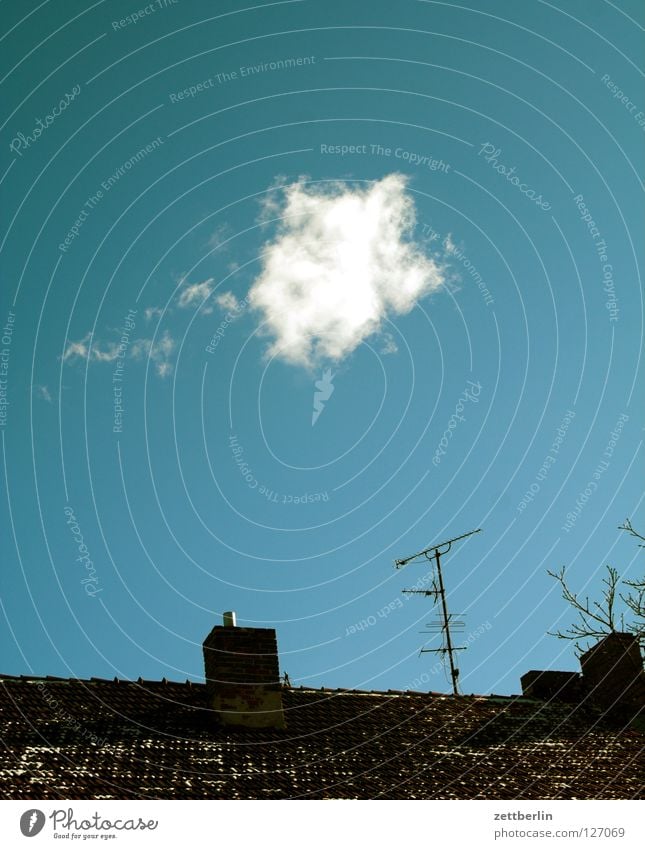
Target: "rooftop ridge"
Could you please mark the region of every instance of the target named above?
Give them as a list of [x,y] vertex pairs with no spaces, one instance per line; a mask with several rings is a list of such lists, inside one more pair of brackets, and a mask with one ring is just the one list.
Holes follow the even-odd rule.
[[[457,695],[436,691],[403,690],[397,689],[375,690],[341,687],[315,687],[306,685],[292,686],[282,686],[285,691],[306,692],[334,695],[339,694],[396,697],[406,696],[419,697],[427,697],[463,700],[468,699],[533,702],[544,701],[519,694],[480,694],[474,693]],[[163,679],[139,679],[104,678],[93,676],[89,678],[63,677],[57,676],[17,675],[0,673],[0,683],[10,682],[60,684],[139,685],[172,686],[206,688],[205,682],[187,679],[183,681]]]

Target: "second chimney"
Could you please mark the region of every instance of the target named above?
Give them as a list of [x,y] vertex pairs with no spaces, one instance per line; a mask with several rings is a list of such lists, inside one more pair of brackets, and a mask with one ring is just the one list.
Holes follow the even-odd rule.
[[645,673],[638,639],[632,634],[620,632],[611,632],[582,655],[580,659],[585,687],[593,699],[608,708],[632,708],[637,713],[645,709]]
[[235,627],[235,613],[227,612],[224,616],[224,625],[214,627],[203,643],[206,682],[209,704],[217,713],[223,725],[256,728],[262,727],[284,728],[285,724],[282,701],[276,633],[274,629]]

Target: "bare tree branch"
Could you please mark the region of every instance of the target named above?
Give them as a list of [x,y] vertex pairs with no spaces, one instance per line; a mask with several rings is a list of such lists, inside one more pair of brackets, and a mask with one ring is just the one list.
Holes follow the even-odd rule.
[[[634,580],[621,580],[616,569],[607,564],[601,601],[594,601],[590,604],[588,596],[583,600],[569,587],[565,579],[565,566],[556,572],[547,570],[548,574],[560,583],[563,598],[577,614],[577,620],[566,630],[547,633],[558,638],[575,641],[575,646],[580,654],[584,649],[580,640],[596,640],[616,631],[619,623],[620,630],[633,634],[645,649],[645,576]],[[628,517],[624,524],[617,527],[640,541],[639,547],[645,548],[645,536],[634,528]],[[626,624],[624,613],[617,614],[617,606],[618,601],[623,603],[630,617]],[[619,593],[618,588],[621,583],[630,589],[625,593]]]
[[645,536],[638,532],[634,529],[631,522],[629,518],[627,518],[624,524],[618,526],[618,529],[623,530],[627,532],[632,536],[643,541],[638,546],[645,548]]
[[623,583],[628,586],[635,589],[635,592],[630,592],[625,595],[621,595],[621,599],[632,612],[635,618],[633,622],[628,626],[628,630],[640,637],[645,637],[645,582],[636,582],[624,581]]
[[[624,580],[623,583],[631,589],[626,595],[621,595],[621,598],[630,611],[634,614],[635,620],[628,626],[628,630],[638,636],[640,640],[645,640],[645,576],[635,580]],[[645,535],[635,530],[629,518],[627,518],[624,524],[618,527],[637,539],[643,541],[639,543],[639,547],[645,548]]]
[[[602,602],[593,601],[593,607],[586,596],[583,602],[570,588],[565,579],[565,567],[563,566],[557,573],[547,569],[548,574],[560,583],[564,600],[574,608],[579,620],[563,631],[552,632],[548,633],[559,638],[577,641],[584,639],[596,639],[601,638],[616,630],[616,617],[615,612],[616,590],[620,580],[617,570],[607,565],[607,574],[603,581],[605,588],[602,594],[603,598]],[[582,651],[582,646],[576,641],[577,650]]]

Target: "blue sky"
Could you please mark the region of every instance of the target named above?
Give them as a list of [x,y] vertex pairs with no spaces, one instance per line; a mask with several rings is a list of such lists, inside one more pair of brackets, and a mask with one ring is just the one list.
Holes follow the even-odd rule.
[[201,641],[225,610],[237,610],[239,624],[276,627],[283,668],[295,684],[376,689],[450,687],[433,655],[418,655],[435,612],[427,599],[400,593],[429,575],[425,564],[394,570],[393,560],[480,526],[483,532],[456,546],[444,562],[449,604],[465,620],[460,663],[463,692],[517,692],[519,675],[532,668],[575,668],[573,649],[545,633],[571,620],[548,570],[566,564],[573,588],[595,595],[608,561],[629,577],[643,572],[637,546],[616,527],[628,516],[642,528],[642,188],[645,105],[640,64],[644,20],[638,2],[435,3],[287,2],[245,6],[234,3],[52,3],[12,3],[5,10],[2,61],[3,92],[2,394],[3,497],[2,672],[19,674],[196,679],[202,676]]

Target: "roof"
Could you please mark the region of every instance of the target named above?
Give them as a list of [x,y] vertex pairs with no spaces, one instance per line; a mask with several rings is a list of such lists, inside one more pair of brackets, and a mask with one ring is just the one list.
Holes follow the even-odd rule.
[[205,685],[187,682],[55,679],[0,676],[0,735],[5,749],[0,768],[0,793],[3,798],[42,799],[354,798],[479,799],[641,798],[645,789],[645,734],[604,717],[597,708],[516,697],[447,696],[435,694],[293,688],[282,689],[287,730],[220,728],[207,704]]

